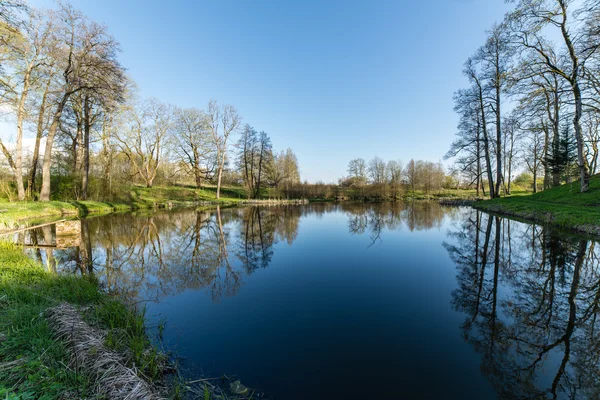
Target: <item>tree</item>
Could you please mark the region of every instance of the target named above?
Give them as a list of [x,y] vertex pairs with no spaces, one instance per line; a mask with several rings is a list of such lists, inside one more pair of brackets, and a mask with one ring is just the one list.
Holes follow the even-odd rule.
[[386,183],[386,165],[384,161],[378,157],[374,157],[369,163],[368,172],[370,176],[373,183],[381,185]]
[[418,171],[417,164],[414,159],[411,159],[408,163],[405,169],[405,177],[409,186],[410,186],[411,190],[413,194],[417,186],[418,180]]
[[455,109],[460,117],[455,140],[446,154],[444,159],[456,158],[455,163],[456,168],[468,179],[470,185],[475,184],[478,198],[483,187],[482,150],[482,118],[479,108],[478,92],[474,86],[469,89],[458,90],[454,95]]
[[300,178],[297,159],[295,155],[289,147],[285,152],[283,151],[273,156],[267,170],[267,179],[269,184],[277,189],[278,194],[282,186],[286,195],[289,195],[291,188],[300,182]]
[[167,143],[171,138],[173,126],[173,108],[155,99],[151,99],[143,103],[128,107],[127,112],[128,126],[116,135],[120,148],[143,181],[147,187],[152,187],[155,178],[162,161]]
[[463,74],[467,76],[472,85],[472,93],[474,94],[477,104],[476,109],[478,110],[480,118],[480,125],[482,136],[485,162],[489,188],[490,197],[492,198],[496,197],[491,160],[491,156],[490,141],[488,129],[488,117],[484,83],[480,74],[477,68],[477,60],[470,57],[465,64]]
[[[5,93],[4,99],[15,110],[16,118],[16,144],[14,161],[11,165],[15,175],[19,200],[24,200],[26,195],[23,179],[23,136],[24,124],[28,114],[28,103],[30,92],[40,79],[40,71],[45,64],[49,63],[48,56],[48,49],[54,27],[51,19],[45,19],[45,15],[37,11],[31,11],[29,21],[23,24],[21,29],[5,36],[3,41],[7,47],[7,56],[3,63],[6,78],[0,78],[1,84]],[[8,151],[0,141],[1,148],[6,155]]]
[[583,123],[586,147],[586,157],[590,163],[590,171],[591,175],[595,175],[598,167],[598,159],[600,154],[598,145],[600,142],[600,112],[594,110],[590,110],[585,114]]
[[505,119],[503,126],[504,126],[503,140],[505,173],[503,179],[505,186],[506,194],[510,195],[511,191],[512,175],[516,157],[517,158],[519,150],[517,144],[520,139],[520,128],[518,119],[514,114]]
[[228,142],[230,135],[238,129],[241,123],[241,118],[236,108],[231,105],[219,106],[215,100],[211,100],[207,107],[208,126],[216,150],[217,168],[217,184],[216,199],[220,198],[221,181],[227,158],[228,146]]
[[544,160],[544,148],[543,131],[537,127],[531,127],[525,131],[525,140],[522,144],[523,147],[521,152],[523,161],[533,176],[533,192],[537,193],[537,182],[540,169]]
[[54,140],[60,124],[63,111],[68,101],[72,95],[82,90],[96,91],[107,87],[107,82],[114,82],[113,76],[122,75],[122,70],[116,58],[119,47],[113,38],[106,32],[106,28],[90,21],[81,14],[69,6],[63,5],[54,20],[58,26],[54,32],[52,55],[57,61],[57,68],[62,71],[62,81],[60,85],[52,114],[52,121],[49,127],[46,142],[42,172],[42,186],[40,194],[40,201],[50,201],[52,153]]
[[482,77],[486,82],[486,96],[494,116],[495,122],[496,138],[494,143],[496,163],[496,184],[493,193],[490,191],[492,197],[499,197],[501,182],[503,175],[503,169],[502,162],[503,156],[502,137],[502,115],[501,111],[502,101],[502,93],[505,89],[507,72],[511,56],[511,50],[504,25],[494,25],[490,32],[485,45],[479,49],[475,56],[475,60],[479,63],[481,70]]
[[258,141],[258,132],[248,124],[246,124],[243,129],[237,145],[239,149],[238,160],[238,167],[242,174],[248,197],[251,197],[254,191],[255,176],[254,178],[257,145]]
[[194,176],[195,182],[198,188],[202,187],[202,182],[210,177],[215,171],[217,162],[216,155],[209,130],[207,117],[202,110],[192,108],[187,109],[176,109],[174,119],[174,127],[176,134],[176,141],[175,151],[178,155],[179,159],[186,170]]
[[257,159],[257,174],[255,175],[256,181],[254,186],[255,188],[254,197],[257,198],[260,196],[261,183],[263,182],[265,171],[270,163],[272,158],[272,145],[269,137],[265,131],[261,131],[259,135],[258,146]]
[[[575,19],[571,22],[572,13],[570,6],[572,2],[568,0],[519,0],[515,10],[507,16],[507,21],[510,25],[513,38],[522,47],[530,50],[537,55],[537,59],[547,68],[550,73],[555,74],[569,84],[574,105],[573,124],[577,147],[581,192],[589,191],[589,166],[584,151],[584,141],[581,124],[583,110],[582,79],[585,62],[596,53],[600,46],[600,42],[597,36],[584,35],[579,26],[587,26],[580,21],[584,21],[597,9],[584,7],[576,13],[579,20]],[[544,30],[551,28],[558,30],[568,63],[561,65],[556,62],[553,57],[553,46],[543,35]]]
[[357,158],[350,161],[348,165],[348,172],[349,176],[353,179],[354,183],[359,187],[365,184],[367,180],[367,166],[365,160],[361,158]]
[[387,162],[387,173],[388,181],[390,185],[392,193],[392,197],[395,198],[399,195],[399,189],[402,183],[403,173],[403,166],[401,161],[392,161]]

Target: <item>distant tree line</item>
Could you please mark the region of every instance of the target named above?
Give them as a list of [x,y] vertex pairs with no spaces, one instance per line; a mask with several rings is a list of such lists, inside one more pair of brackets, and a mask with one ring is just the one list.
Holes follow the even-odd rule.
[[503,21],[490,29],[486,42],[466,61],[463,72],[471,84],[454,94],[455,108],[460,117],[456,138],[446,156],[455,160],[454,170],[480,192],[493,197],[511,193],[511,185],[518,169],[525,170],[533,176],[532,184],[534,192],[538,190],[538,179],[543,190],[578,178],[582,192],[589,190],[590,176],[597,173],[600,112],[600,2],[596,0],[584,0],[577,2],[566,0],[512,0],[516,7],[504,17]]
[[[0,142],[5,163],[1,169],[0,196],[46,201],[52,198],[109,199],[133,183],[151,187],[156,184],[192,184],[198,187],[214,183],[218,199],[223,184],[246,186],[249,197],[258,197],[265,188],[273,187],[277,196],[282,196],[300,181],[298,162],[291,149],[278,153],[273,150],[269,137],[264,131],[258,134],[247,124],[244,128],[238,111],[233,105],[222,105],[213,100],[202,108],[181,108],[153,99],[140,99],[133,82],[118,61],[119,44],[103,25],[96,23],[68,4],[59,4],[55,11],[29,8],[19,0],[1,0],[0,5],[0,111],[15,123],[14,142]],[[36,134],[32,146],[23,146],[26,131]]]
[[408,190],[414,192],[419,190],[427,194],[438,191],[448,184],[448,180],[442,164],[412,159],[405,165],[400,161],[393,160],[386,162],[378,156],[367,162],[361,158],[351,160],[348,165],[348,176],[339,180],[340,186],[357,189],[363,195],[398,198]]
[[318,199],[351,199],[392,200],[415,195],[435,195],[443,189],[463,187],[456,176],[446,174],[442,164],[419,160],[411,160],[405,165],[400,161],[393,160],[386,162],[378,156],[368,162],[361,158],[352,159],[348,164],[346,176],[339,178],[337,183],[310,183],[306,182],[294,186],[290,192],[293,197],[298,197]]

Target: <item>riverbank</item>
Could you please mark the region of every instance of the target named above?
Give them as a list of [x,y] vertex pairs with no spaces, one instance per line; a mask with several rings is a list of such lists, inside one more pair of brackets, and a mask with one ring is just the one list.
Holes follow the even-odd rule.
[[[45,271],[42,265],[30,258],[17,246],[0,242],[0,398],[96,398],[101,392],[110,389],[104,384],[100,386],[96,375],[81,362],[80,352],[74,350],[76,336],[60,335],[60,320],[65,318],[64,311],[61,315],[57,310],[78,310],[69,314],[69,318],[82,321],[77,326],[85,325],[86,332],[94,332],[104,341],[89,351],[89,357],[95,357],[99,354],[110,354],[94,365],[111,370],[118,362],[128,371],[137,371],[136,377],[154,391],[164,390],[164,373],[168,358],[152,346],[146,333],[144,313],[129,308],[117,299],[101,291],[97,281],[92,277],[61,276]],[[121,380],[136,379],[131,375]]]
[[301,199],[282,200],[272,199],[247,199],[243,188],[223,188],[221,197],[216,199],[216,191],[213,187],[200,189],[181,186],[157,187],[150,188],[133,186],[114,201],[75,201],[27,202],[0,202],[0,232],[14,229],[25,222],[30,225],[53,218],[70,217],[74,218],[87,216],[146,209],[174,208],[221,205],[229,206],[242,205],[270,205],[293,204],[306,204],[309,200]]
[[476,202],[473,207],[485,211],[493,212],[502,215],[519,218],[536,223],[552,225],[557,227],[564,228],[588,235],[600,236],[600,174],[591,178],[589,192],[580,193],[580,186],[578,182],[554,188],[534,194],[525,196],[515,196]]
[[40,202],[8,202],[0,203],[0,231],[13,229],[24,222],[31,224],[52,218],[69,217],[84,217],[91,214],[96,215],[144,209],[184,207],[191,207],[199,203],[208,204],[235,204],[241,200],[241,194],[228,189],[224,190],[225,196],[217,200],[214,192],[210,190],[196,189],[185,187],[157,187],[149,188],[133,186],[115,201],[62,201]]

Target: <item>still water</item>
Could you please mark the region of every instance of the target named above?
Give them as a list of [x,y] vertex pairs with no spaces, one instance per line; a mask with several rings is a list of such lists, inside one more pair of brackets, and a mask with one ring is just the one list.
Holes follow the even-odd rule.
[[453,208],[423,203],[365,205],[348,203],[262,208],[253,207],[204,211],[185,210],[108,216],[83,220],[80,240],[63,244],[52,226],[19,234],[14,239],[32,245],[28,252],[59,273],[94,274],[106,289],[147,305],[148,324],[159,345],[179,356],[183,371],[188,377],[235,375],[247,386],[264,392],[274,399],[600,399],[600,322],[600,251],[595,242],[539,226],[517,222],[465,208]]

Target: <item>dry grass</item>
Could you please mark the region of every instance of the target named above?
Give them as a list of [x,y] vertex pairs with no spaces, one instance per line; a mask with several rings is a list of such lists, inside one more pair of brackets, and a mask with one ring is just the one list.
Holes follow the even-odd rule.
[[46,315],[49,325],[54,334],[56,339],[64,343],[71,358],[71,367],[91,378],[93,390],[99,397],[118,400],[129,400],[146,399],[151,400],[163,398],[157,389],[153,387],[138,375],[138,371],[127,367],[122,356],[115,352],[105,348],[105,333],[99,329],[94,328],[84,321],[76,308],[68,303],[63,303],[47,310]]

